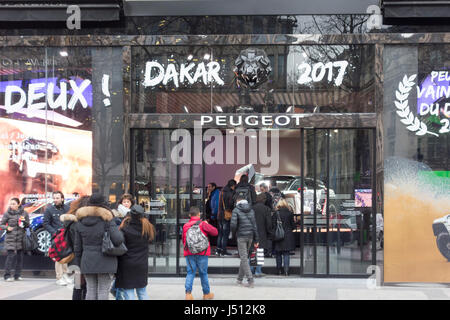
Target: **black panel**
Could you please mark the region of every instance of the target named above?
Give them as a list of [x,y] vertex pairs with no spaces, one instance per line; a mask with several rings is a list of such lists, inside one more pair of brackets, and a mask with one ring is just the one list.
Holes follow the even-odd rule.
[[28,1],[11,0],[0,3],[0,21],[66,21],[69,16],[66,9],[70,5],[78,5],[82,12],[82,21],[116,21],[120,20],[120,12],[121,8],[119,0],[95,0],[91,1],[87,0],[44,1]]

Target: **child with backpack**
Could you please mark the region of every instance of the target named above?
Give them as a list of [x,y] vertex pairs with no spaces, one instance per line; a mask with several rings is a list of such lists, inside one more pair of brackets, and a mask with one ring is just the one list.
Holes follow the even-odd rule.
[[214,294],[210,290],[208,276],[208,258],[210,255],[210,246],[208,236],[218,236],[218,230],[207,222],[200,219],[200,212],[199,208],[194,206],[190,208],[189,217],[190,215],[190,221],[183,226],[183,235],[184,255],[186,259],[186,264],[187,272],[185,284],[186,300],[193,300],[192,289],[195,276],[197,269],[198,269],[201,282],[204,300],[209,300],[214,298]]

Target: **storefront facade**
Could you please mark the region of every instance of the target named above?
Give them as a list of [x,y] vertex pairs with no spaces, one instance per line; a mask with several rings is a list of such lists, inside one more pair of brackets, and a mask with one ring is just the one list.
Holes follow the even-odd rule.
[[[157,231],[157,237],[151,247],[149,273],[153,275],[184,275],[185,271],[180,229],[187,220],[189,207],[196,204],[205,214],[206,186],[213,181],[222,188],[238,169],[252,163],[255,170],[255,184],[263,182],[281,187],[294,211],[296,224],[296,248],[291,257],[291,274],[306,277],[366,277],[378,268],[385,282],[450,282],[445,230],[450,222],[445,218],[433,228],[433,222],[450,214],[449,158],[450,77],[448,73],[450,41],[449,32],[395,32],[395,27],[371,28],[374,16],[362,14],[343,15],[180,17],[138,17],[127,21],[125,27],[108,30],[99,36],[82,30],[79,35],[44,35],[4,36],[1,54],[1,125],[3,210],[7,199],[16,194],[27,199],[31,211],[37,213],[47,193],[60,188],[69,198],[74,193],[102,192],[113,206],[124,192],[130,192],[145,206]],[[236,273],[240,261],[233,257],[211,257],[210,270],[214,273]],[[265,258],[267,274],[275,270],[275,258]],[[40,157],[39,150],[46,141],[48,150]]]

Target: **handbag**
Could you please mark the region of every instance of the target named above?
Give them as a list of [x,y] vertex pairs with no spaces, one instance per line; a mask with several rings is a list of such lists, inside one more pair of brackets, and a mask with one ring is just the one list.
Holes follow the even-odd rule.
[[113,243],[110,236],[109,224],[107,221],[105,224],[105,230],[102,243],[102,252],[104,255],[111,256],[121,256],[127,252],[128,250],[123,241],[119,246],[115,247]]
[[264,264],[264,249],[259,247],[255,249],[254,246],[250,253],[250,265],[253,266],[263,266]]
[[223,194],[223,190],[222,193],[222,200],[224,211],[224,220],[228,221],[231,220],[232,216],[232,212],[231,210],[227,210],[225,206]]
[[285,235],[285,234],[280,216],[279,217],[279,212],[276,212],[277,217],[276,220],[276,225],[274,233],[274,241],[280,241],[284,239]]
[[37,249],[38,247],[38,239],[36,234],[31,228],[27,228],[26,231],[26,233],[23,239],[23,250],[26,251],[32,251]]

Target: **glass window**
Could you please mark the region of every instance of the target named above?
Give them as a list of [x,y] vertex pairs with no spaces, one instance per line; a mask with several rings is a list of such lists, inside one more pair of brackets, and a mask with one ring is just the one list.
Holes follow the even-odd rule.
[[385,148],[384,177],[384,218],[386,230],[385,269],[384,281],[407,282],[449,282],[450,278],[445,268],[450,255],[448,248],[448,236],[444,234],[442,227],[450,210],[450,134],[449,130],[450,106],[450,45],[446,44],[403,46],[386,46],[384,52],[383,67],[384,73],[384,143],[390,146]]

